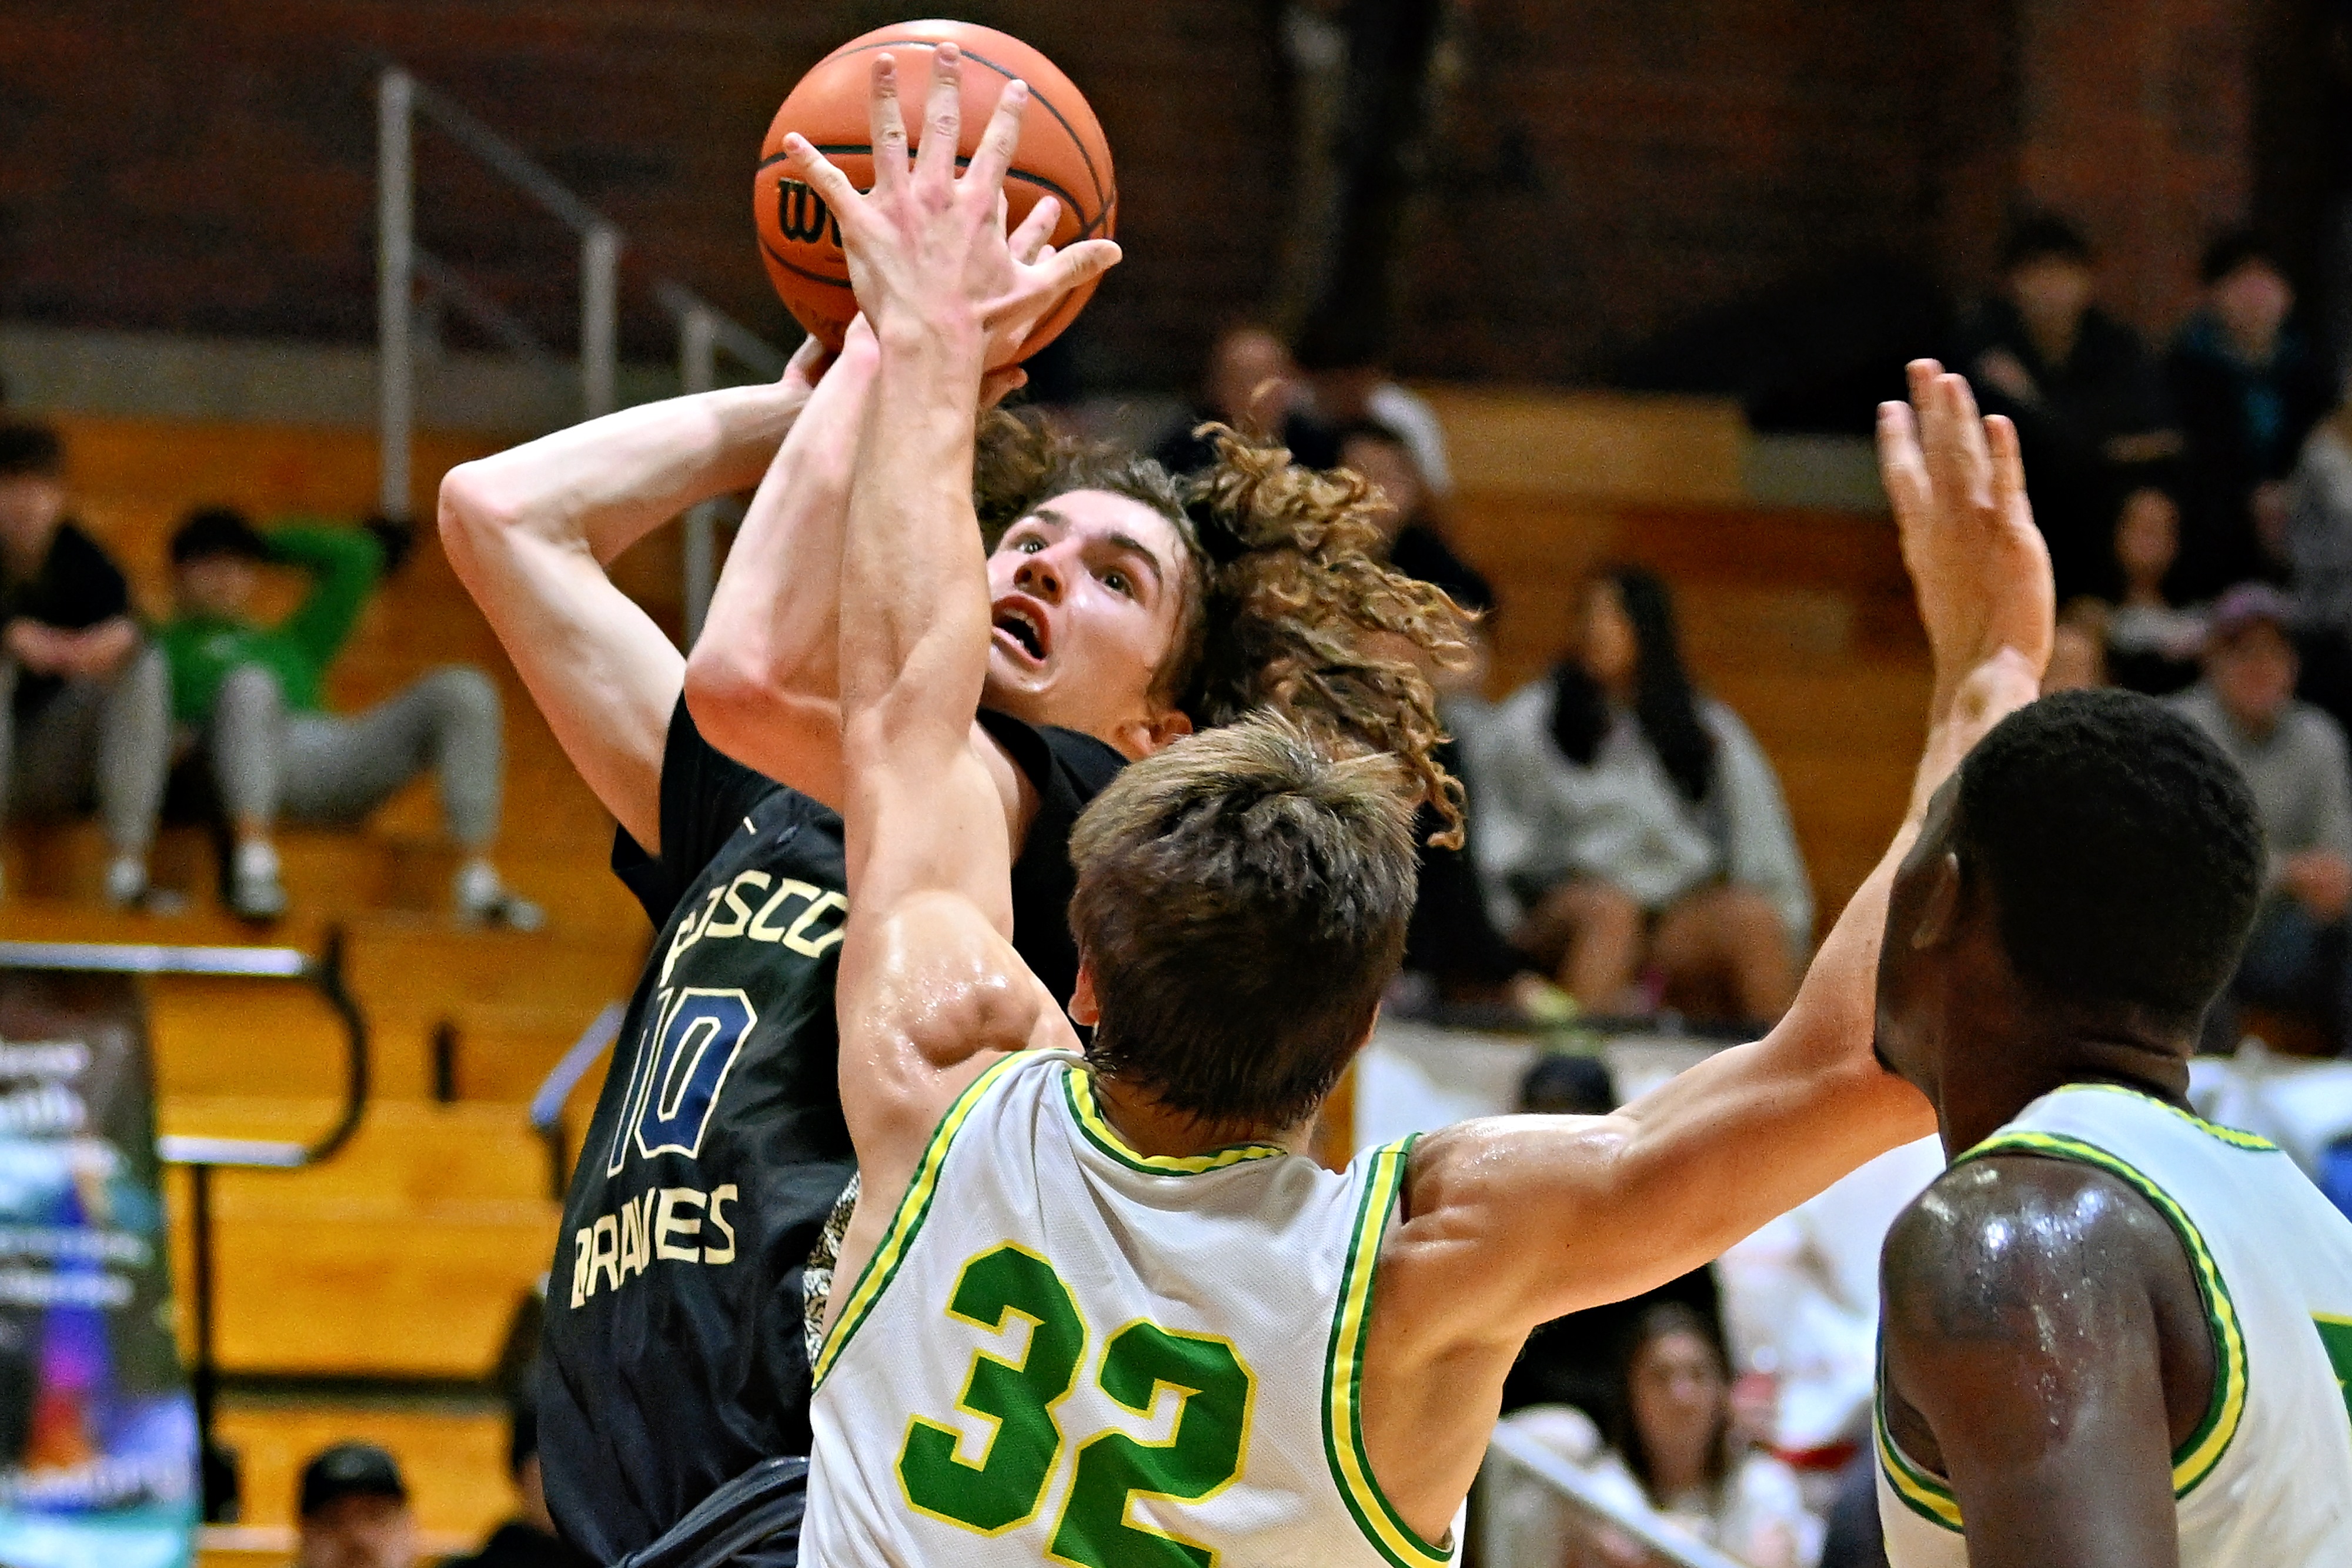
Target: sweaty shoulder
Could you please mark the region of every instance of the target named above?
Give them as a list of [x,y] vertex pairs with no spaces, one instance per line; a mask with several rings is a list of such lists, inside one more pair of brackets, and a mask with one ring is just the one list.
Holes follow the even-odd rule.
[[1885,1243],[1884,1270],[1888,1333],[1932,1339],[1996,1336],[2014,1331],[2024,1318],[2045,1323],[2053,1313],[2090,1300],[2082,1284],[2135,1279],[2158,1289],[2176,1278],[2193,1294],[2196,1287],[2178,1238],[2148,1200],[2118,1177],[2087,1164],[2032,1155],[2000,1155],[1971,1160],[1945,1173],[1898,1217]]

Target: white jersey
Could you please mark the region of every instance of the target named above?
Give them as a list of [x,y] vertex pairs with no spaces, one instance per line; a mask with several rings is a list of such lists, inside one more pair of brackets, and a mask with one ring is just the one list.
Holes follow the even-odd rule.
[[[2207,1416],[2173,1456],[2181,1568],[2344,1568],[2352,1559],[2352,1226],[2273,1145],[2115,1085],[2073,1084],[2047,1094],[1961,1160],[2014,1151],[2076,1160],[2112,1173],[2143,1194],[2178,1231],[2198,1276],[2214,1341],[2215,1386]],[[1901,1452],[1887,1432],[1882,1401],[1876,1424],[1881,1515],[1891,1568],[1967,1568],[1962,1516],[1949,1488]]]
[[1268,1145],[1243,1145],[1190,1158],[1140,1155],[1124,1145],[1098,1108],[1083,1060],[1061,1051],[1011,1055],[982,1074],[941,1121],[881,1242],[842,1306],[815,1365],[811,1478],[802,1551],[812,1568],[1033,1568],[1045,1560],[1091,1568],[1444,1568],[1452,1552],[1420,1541],[1380,1493],[1364,1454],[1356,1406],[1375,1261],[1395,1216],[1410,1139],[1365,1152],[1341,1175]]

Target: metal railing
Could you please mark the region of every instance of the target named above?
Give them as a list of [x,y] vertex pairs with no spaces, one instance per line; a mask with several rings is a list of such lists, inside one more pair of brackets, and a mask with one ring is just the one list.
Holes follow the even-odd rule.
[[570,1175],[570,1158],[564,1137],[562,1114],[572,1091],[593,1064],[617,1039],[625,1016],[626,1003],[614,999],[602,1009],[535,1092],[529,1109],[530,1124],[549,1148],[551,1197],[560,1204],[567,1197]]
[[1528,1434],[1506,1425],[1496,1427],[1490,1439],[1489,1463],[1497,1458],[1537,1479],[1587,1522],[1598,1522],[1636,1542],[1655,1558],[1675,1568],[1747,1568],[1744,1564],[1718,1550],[1662,1527],[1655,1515],[1627,1510],[1603,1492],[1581,1468],[1557,1454]]
[[[516,354],[536,360],[554,357],[528,328],[415,241],[415,133],[420,119],[570,228],[578,241],[581,287],[578,371],[583,418],[612,412],[616,401],[621,256],[628,244],[622,229],[579,197],[540,163],[454,101],[398,66],[385,66],[378,76],[378,277],[380,509],[391,516],[408,515],[416,399],[413,307],[420,281]],[[720,354],[770,380],[782,374],[786,355],[677,280],[660,277],[652,283],[652,299],[677,327],[681,385],[689,393],[714,386]],[[715,507],[707,503],[687,514],[683,565],[688,643],[698,633],[715,580]]]
[[314,985],[342,1022],[346,1039],[341,1104],[334,1122],[310,1142],[165,1134],[156,1138],[161,1161],[185,1167],[190,1175],[191,1309],[196,1352],[190,1380],[201,1442],[210,1474],[219,1379],[215,1329],[215,1268],[212,1204],[212,1174],[219,1169],[295,1170],[320,1163],[339,1152],[358,1129],[367,1104],[370,1077],[367,1021],[343,982],[343,936],[336,930],[315,957],[296,948],[0,941],[0,968],[145,976],[220,977],[297,981]]

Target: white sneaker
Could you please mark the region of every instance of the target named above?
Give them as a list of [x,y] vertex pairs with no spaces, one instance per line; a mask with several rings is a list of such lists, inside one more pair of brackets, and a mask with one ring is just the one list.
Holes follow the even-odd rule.
[[275,921],[285,915],[289,902],[280,879],[278,859],[273,846],[265,841],[239,844],[234,852],[229,890],[229,904],[233,912],[243,919],[264,922]]
[[184,913],[188,905],[184,895],[170,889],[158,889],[150,883],[147,865],[142,856],[124,854],[117,856],[110,865],[105,878],[104,897],[110,907],[122,911],[167,915]]
[[488,861],[478,859],[462,865],[453,882],[453,900],[459,925],[498,927],[523,933],[539,932],[546,924],[542,908],[509,889]]

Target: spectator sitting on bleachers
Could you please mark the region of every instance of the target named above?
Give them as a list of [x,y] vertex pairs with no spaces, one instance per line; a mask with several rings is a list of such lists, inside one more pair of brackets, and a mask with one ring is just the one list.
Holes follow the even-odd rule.
[[[2071,222],[2046,213],[2023,218],[2013,226],[2003,249],[2004,291],[1983,304],[1965,328],[1954,363],[1976,382],[1986,413],[2008,414],[2018,426],[2037,522],[2049,543],[2059,599],[2111,592],[2110,526],[2119,498],[2148,466],[2176,455],[2180,441],[2170,426],[2160,376],[2135,331],[2092,304],[2095,281],[2091,246]],[[2221,584],[2191,585],[2197,596],[2210,595]]]
[[499,1527],[477,1553],[446,1563],[443,1568],[593,1568],[593,1561],[559,1537],[547,1507],[538,1446],[536,1406],[528,1396],[514,1402],[510,1414],[509,1472],[522,1506],[520,1515]]
[[298,1502],[298,1546],[293,1568],[415,1568],[421,1561],[416,1528],[404,1481],[394,1458],[378,1446],[344,1441],[314,1455],[300,1472]]
[[[460,923],[537,929],[541,911],[507,888],[487,854],[499,822],[502,777],[503,720],[497,688],[478,668],[446,664],[358,716],[334,716],[322,709],[324,677],[368,601],[380,571],[383,547],[369,532],[345,528],[288,525],[261,535],[234,510],[215,507],[194,511],[171,540],[177,612],[159,639],[171,663],[174,716],[199,741],[236,841],[228,878],[231,907],[247,919],[276,919],[287,904],[272,834],[276,820],[355,824],[427,768],[436,768],[446,830],[467,854],[452,889]],[[310,573],[312,584],[297,610],[275,626],[258,625],[247,613],[263,562],[289,565]]]
[[41,425],[0,423],[0,817],[44,818],[80,811],[94,797],[112,855],[104,883],[108,902],[123,908],[149,904],[148,865],[169,763],[170,734],[166,664],[135,623],[125,578],[100,545],[65,516],[62,447],[54,432]]
[[[1485,616],[1495,609],[1495,595],[1486,579],[1454,552],[1438,523],[1432,505],[1433,496],[1411,444],[1397,430],[1368,417],[1339,430],[1339,465],[1360,475],[1379,488],[1384,502],[1375,517],[1387,537],[1391,561],[1403,572],[1444,589],[1459,605]],[[1474,683],[1484,672],[1473,670],[1464,676]]]
[[1329,427],[1307,408],[1309,395],[1286,347],[1270,329],[1251,321],[1226,328],[1214,341],[1205,368],[1199,399],[1181,426],[1165,436],[1151,455],[1172,475],[1184,476],[1210,467],[1217,458],[1213,443],[1195,432],[1203,422],[1222,423],[1253,438],[1279,440],[1302,467],[1327,468],[1339,462],[1339,446]]
[[1310,327],[1297,347],[1297,361],[1312,388],[1312,411],[1335,430],[1371,421],[1394,432],[1407,445],[1428,492],[1442,503],[1453,495],[1454,484],[1444,428],[1427,402],[1392,379],[1384,361],[1376,328],[1322,320]]
[[2326,710],[2342,725],[2352,726],[2352,402],[2346,402],[2322,420],[2307,437],[2289,484],[2286,547],[2291,582],[2298,613],[2303,672],[2300,694]]
[[2080,597],[2067,605],[2054,624],[2051,656],[2039,689],[2046,695],[2058,691],[2103,687],[2109,685],[2107,634],[2113,611],[2104,601]]
[[[1799,956],[1811,938],[1811,892],[1778,781],[1760,748],[1731,709],[1694,691],[1682,664],[1668,593],[1656,576],[1638,569],[1618,568],[1588,591],[1580,643],[1544,679],[1529,683],[1501,703],[1469,738],[1469,763],[1479,788],[1478,863],[1507,905],[1515,937],[1589,1011],[1643,1013],[1660,1002],[1689,1017],[1747,1023],[1776,1019],[1792,998]],[[1646,969],[1655,974],[1656,995],[1634,988]]]
[[2143,485],[2126,497],[2116,526],[2114,549],[2123,591],[2105,627],[2106,667],[2116,685],[2152,695],[2168,695],[2190,685],[2196,678],[2207,629],[2207,612],[2204,607],[2175,604],[2168,596],[2167,581],[2178,560],[2179,547],[2179,510],[2172,496],[2162,487]]
[[2179,574],[2183,585],[2208,595],[2222,585],[2272,574],[2284,560],[2288,478],[2306,436],[2335,402],[2335,389],[2325,367],[2289,324],[2295,293],[2266,244],[2242,230],[2216,240],[2201,260],[2202,301],[2174,339],[2164,366],[2173,407],[2185,442],[2189,489]]
[[[2252,789],[2269,845],[2269,886],[2226,998],[2302,1018],[2318,1025],[2340,1052],[2352,1028],[2352,937],[2345,918],[2352,895],[2352,786],[2344,732],[2324,711],[2294,696],[2298,660],[2288,636],[2290,603],[2267,584],[2245,584],[2228,591],[2215,606],[2203,681],[2171,701],[2210,733],[2237,763]],[[2216,1045],[2230,1046],[2230,1007],[2217,1005],[2208,1036]]]

